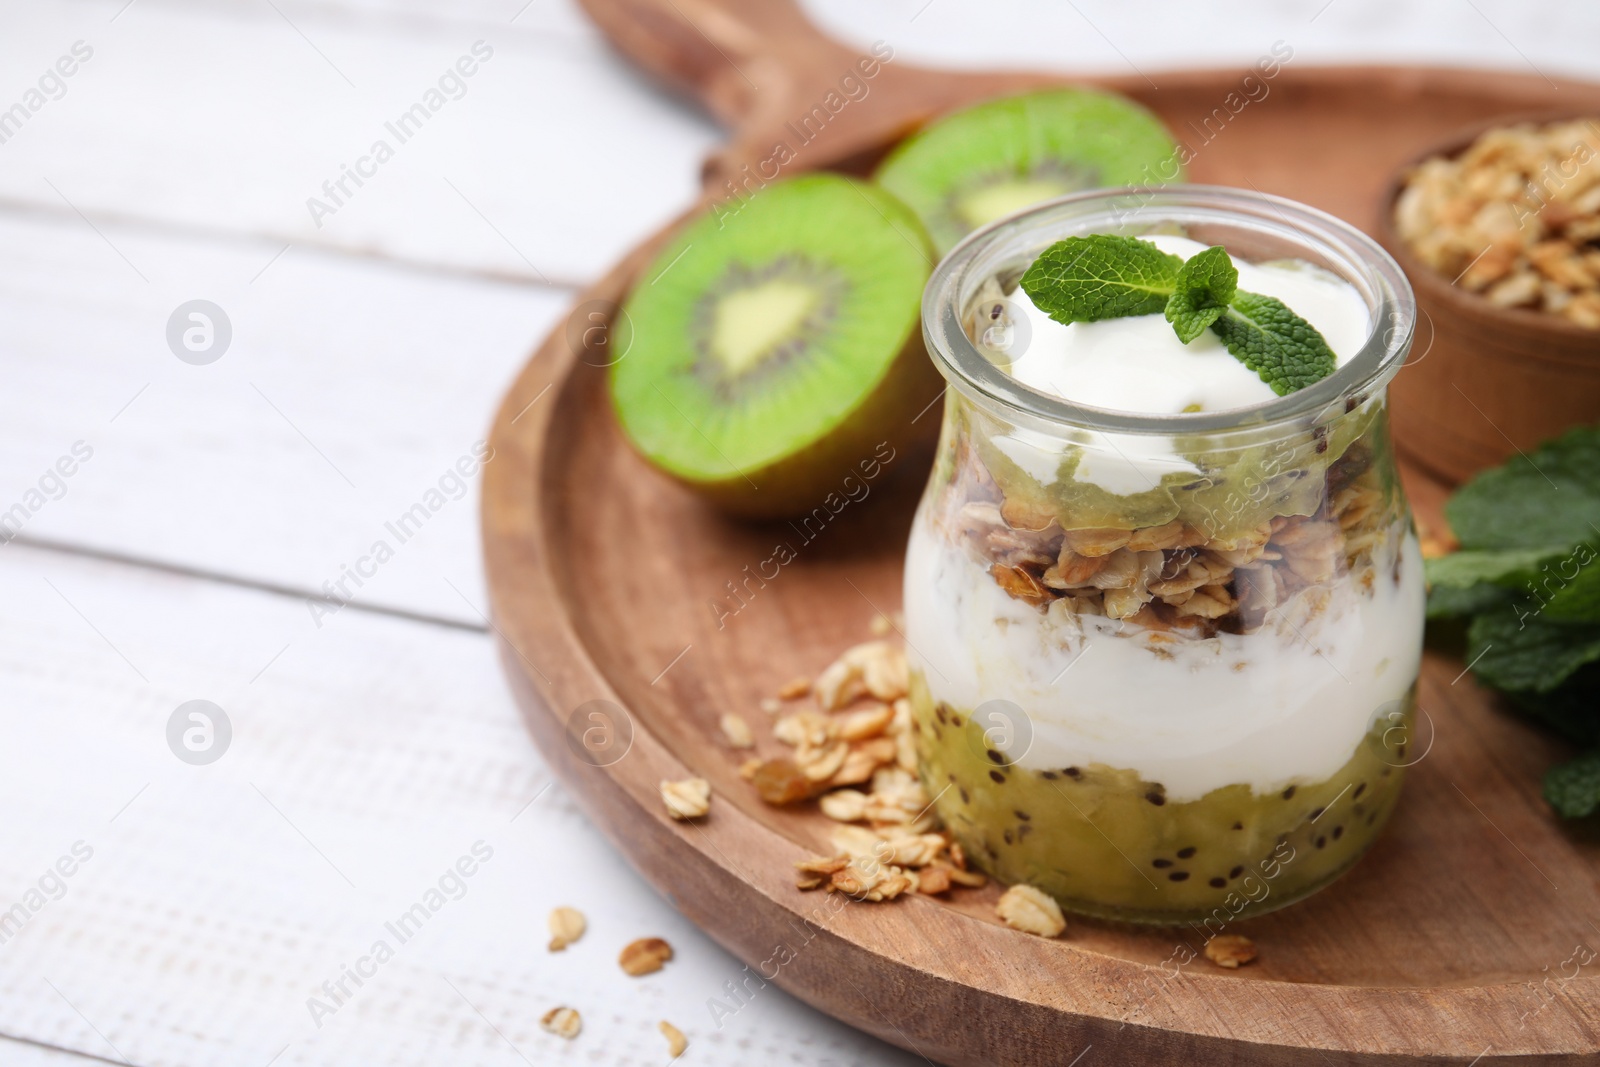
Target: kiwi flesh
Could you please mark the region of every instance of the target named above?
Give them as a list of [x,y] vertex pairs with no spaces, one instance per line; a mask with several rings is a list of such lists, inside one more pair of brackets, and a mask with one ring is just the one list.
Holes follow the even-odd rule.
[[1085,189],[1127,185],[1148,185],[1183,180],[1179,148],[1161,122],[1142,106],[1115,94],[1078,87],[1036,91],[977,104],[942,118],[901,143],[881,164],[874,178],[912,208],[922,220],[941,256],[976,228],[1040,202]]
[[674,238],[640,276],[625,306],[633,343],[609,370],[613,408],[626,438],[644,458],[727,512],[752,517],[787,517],[813,509],[863,462],[885,458],[879,446],[909,440],[917,414],[938,395],[939,380],[920,341],[920,297],[933,263],[929,242],[914,213],[880,187],[834,174],[811,174],[769,185],[736,208],[699,217]]

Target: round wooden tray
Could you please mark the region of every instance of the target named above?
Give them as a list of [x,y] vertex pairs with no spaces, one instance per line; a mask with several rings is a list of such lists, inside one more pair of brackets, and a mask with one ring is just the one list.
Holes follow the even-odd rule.
[[[1260,961],[1236,973],[1176,960],[1201,947],[1194,930],[1127,929],[1077,920],[1059,942],[1012,932],[992,920],[993,890],[867,906],[794,889],[791,862],[823,847],[828,827],[821,815],[766,808],[735,772],[741,755],[717,743],[717,716],[736,709],[766,732],[756,704],[795,674],[813,674],[864,633],[873,614],[898,607],[902,551],[924,470],[909,458],[808,544],[792,530],[724,521],[645,466],[622,442],[607,406],[603,368],[585,363],[575,338],[624,294],[663,236],[656,234],[584,295],[572,319],[549,337],[512,385],[493,427],[482,514],[493,613],[510,682],[538,745],[602,830],[681,911],[752,968],[823,1011],[935,1061],[957,1064],[1067,1064],[1092,1045],[1092,1062],[1275,1065],[1589,1063],[1600,1050],[1600,850],[1592,834],[1560,824],[1539,797],[1538,777],[1561,747],[1495,708],[1456,660],[1429,653],[1420,686],[1419,760],[1388,833],[1350,875],[1311,900],[1241,926],[1261,947]],[[1387,68],[1302,69],[1289,65],[1270,81],[1271,95],[1234,116],[1196,155],[1191,178],[1293,196],[1370,227],[1389,170],[1423,145],[1482,118],[1553,106],[1600,108],[1600,87],[1484,72]],[[688,0],[587,1],[592,14],[636,61],[694,94],[737,130],[731,146],[708,164],[708,199],[746,163],[768,158],[785,122],[808,111],[859,57],[820,36],[785,2],[746,8]],[[862,167],[917,121],[971,99],[1060,78],[917,71],[896,60],[879,70],[868,98],[847,106],[789,167]],[[1140,78],[1093,79],[1145,102],[1192,144],[1244,72],[1162,73],[1159,91]],[[615,701],[632,744],[616,763],[593,767],[569,741],[568,724],[589,700]],[[716,791],[711,817],[693,825],[669,821],[657,795],[659,780],[706,776]],[[717,605],[783,540],[799,555],[719,626]],[[1408,470],[1412,500],[1424,522],[1437,516],[1443,489]]]

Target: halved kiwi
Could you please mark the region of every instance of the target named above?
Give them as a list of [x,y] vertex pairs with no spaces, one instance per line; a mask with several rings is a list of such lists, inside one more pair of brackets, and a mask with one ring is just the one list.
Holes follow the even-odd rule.
[[933,262],[928,239],[913,213],[890,194],[868,182],[817,173],[772,184],[731,210],[723,209],[690,224],[641,275],[625,307],[632,329],[632,347],[610,370],[613,407],[628,439],[647,460],[732,513],[765,517],[800,514],[859,483],[864,470],[878,471],[888,449],[909,438],[916,415],[938,395],[939,381],[921,345],[919,299]]
[[912,208],[923,221],[941,256],[974,229],[1034,204],[1080,190],[1110,186],[1159,184],[1183,179],[1178,147],[1159,120],[1140,105],[1111,93],[1076,87],[1037,91],[978,104],[938,120],[898,145],[882,162],[874,178]]

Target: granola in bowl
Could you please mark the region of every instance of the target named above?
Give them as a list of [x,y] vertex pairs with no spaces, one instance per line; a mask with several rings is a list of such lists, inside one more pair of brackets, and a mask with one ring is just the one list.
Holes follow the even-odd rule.
[[1433,156],[1411,169],[1394,207],[1395,230],[1421,262],[1458,286],[1477,293],[1496,306],[1540,311],[1590,329],[1600,329],[1600,117],[1540,124],[1524,123],[1487,130],[1459,154]]

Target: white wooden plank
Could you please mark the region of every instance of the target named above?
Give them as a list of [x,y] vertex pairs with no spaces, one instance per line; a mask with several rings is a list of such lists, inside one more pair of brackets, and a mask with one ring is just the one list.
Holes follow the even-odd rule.
[[[374,575],[342,587],[358,601],[482,625],[474,446],[483,440],[499,393],[570,299],[563,291],[478,281],[293,248],[274,261],[282,246],[169,237],[138,228],[0,215],[0,434],[0,527],[47,538],[316,592],[358,565]],[[219,361],[201,367],[181,362],[167,346],[166,325],[175,308],[196,297],[214,301],[231,320],[232,342]],[[65,479],[51,472],[79,441],[93,455]],[[394,558],[361,564],[380,541]]]
[[[330,17],[341,15],[372,20],[380,25],[479,25],[497,27],[512,25],[519,29],[587,41],[598,41],[601,35],[573,0],[280,0],[280,4],[291,17],[302,11],[315,11]],[[216,0],[156,0],[168,6],[184,5],[217,7]],[[241,6],[247,6],[252,0],[234,0]]]
[[[140,0],[117,15],[127,0],[100,0],[78,4],[10,4],[0,45],[0,68],[9,72],[0,111],[18,101],[77,42],[93,53],[40,104],[0,146],[0,199],[101,218],[126,218],[370,253],[455,268],[565,283],[590,279],[693,198],[699,161],[719,135],[700,115],[659,95],[620,63],[571,11],[542,0],[518,17],[512,5],[476,5],[477,19],[427,18],[430,9],[415,3],[356,18],[348,8],[266,0],[222,6]],[[415,105],[425,105],[416,128],[388,128]],[[345,166],[369,172],[359,186],[345,175]],[[376,163],[380,141],[393,156]],[[469,78],[452,69],[464,56]],[[334,211],[307,207],[313,198]]]
[[0,1037],[0,1061],[10,1067],[94,1067],[99,1061],[83,1054],[8,1038]]
[[956,0],[892,0],[871,5],[845,0],[801,0],[809,15],[835,37],[865,47],[878,40],[889,42],[903,61],[966,68],[1026,68],[1088,73],[1143,73],[1159,86],[1161,70],[1213,65],[1248,67],[1280,39],[1294,49],[1294,63],[1420,62],[1502,68],[1521,72],[1594,77],[1600,73],[1600,60],[1591,44],[1600,36],[1600,8],[1551,0],[1415,0],[1400,5],[1389,0],[1255,0],[1226,4],[1130,4],[1112,0],[1081,0],[1066,5],[1051,0],[991,0],[978,11]]
[[[0,555],[0,876],[0,913],[23,901],[62,855],[91,853],[68,876],[51,880],[25,923],[0,946],[0,1031],[142,1065],[497,1065],[564,1060],[626,1065],[667,1062],[656,1020],[669,1018],[690,1035],[693,1061],[711,1064],[919,1063],[821,1016],[769,986],[717,1028],[706,1006],[743,968],[650,892],[551,782],[504,692],[489,639],[479,634],[351,612],[319,632],[291,599],[10,546]],[[210,766],[181,763],[166,746],[166,721],[182,701],[212,699],[231,717],[233,742]],[[416,902],[479,840],[494,852],[404,944],[383,926]],[[317,1027],[306,1001],[386,938],[395,955]],[[678,955],[661,975],[632,980],[614,964],[621,945],[646,934],[668,938]],[[545,913],[563,902],[581,906],[591,921],[586,938],[560,956],[546,953]],[[537,1018],[557,1003],[578,1007],[585,1032],[570,1045],[538,1029]]]

